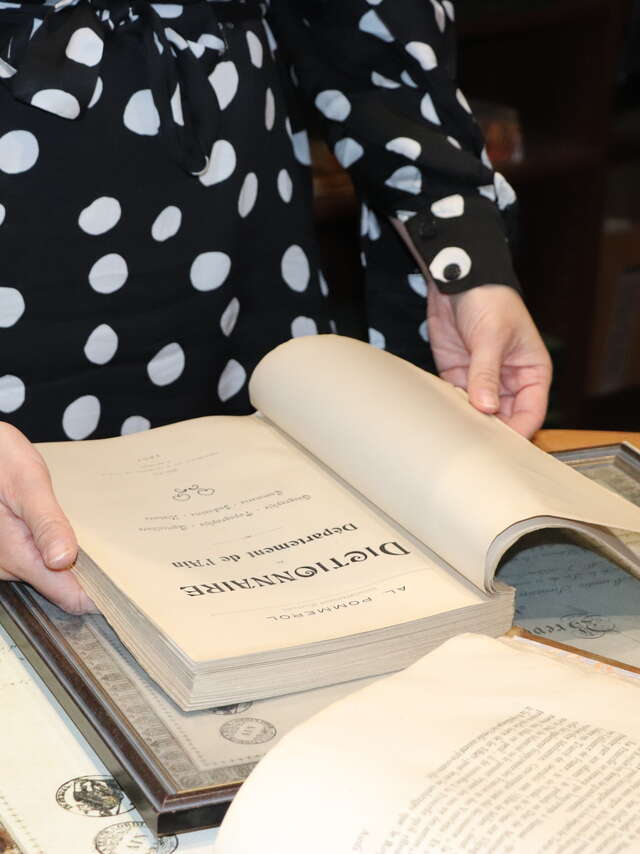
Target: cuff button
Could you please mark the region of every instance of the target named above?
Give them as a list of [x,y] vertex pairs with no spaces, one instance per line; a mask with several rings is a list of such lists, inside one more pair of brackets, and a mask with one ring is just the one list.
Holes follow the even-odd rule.
[[458,280],[461,276],[462,271],[459,265],[455,263],[451,263],[446,265],[443,271],[443,276],[444,280],[449,282]]

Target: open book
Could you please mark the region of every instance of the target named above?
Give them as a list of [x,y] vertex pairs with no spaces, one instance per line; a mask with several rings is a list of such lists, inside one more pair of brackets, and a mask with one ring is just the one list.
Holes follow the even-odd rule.
[[265,851],[281,854],[437,854],[471,852],[478,854],[631,854],[640,850],[640,681],[596,671],[591,664],[572,655],[560,658],[546,647],[512,638],[496,640],[480,635],[462,635],[447,642],[401,673],[382,679],[323,710],[288,734],[259,764],[242,787],[223,822],[213,854],[244,854]]
[[522,534],[545,526],[572,527],[613,550],[631,566],[637,560],[607,528],[640,530],[640,510],[542,453],[495,418],[476,412],[460,391],[400,359],[362,343],[337,336],[313,336],[288,341],[262,360],[250,381],[251,399],[261,415],[201,418],[116,439],[39,445],[52,473],[55,490],[76,531],[82,548],[75,569],[85,589],[141,664],[182,708],[188,710],[293,692],[403,668],[451,636],[470,630],[498,635],[510,627],[513,610],[513,591],[492,581],[499,558]]

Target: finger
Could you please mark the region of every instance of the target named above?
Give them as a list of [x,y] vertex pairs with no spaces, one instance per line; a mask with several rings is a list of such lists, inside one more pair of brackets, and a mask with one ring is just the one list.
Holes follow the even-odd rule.
[[496,413],[499,408],[500,374],[504,349],[503,336],[493,336],[485,335],[483,342],[472,349],[469,368],[468,391],[470,402],[479,410],[486,413]]
[[536,383],[521,389],[515,397],[511,415],[502,419],[509,426],[525,437],[530,438],[543,424],[546,412],[548,400],[548,394],[546,384],[542,383]]
[[447,382],[454,386],[464,388],[466,389],[468,380],[468,367],[453,367],[439,372],[440,377]]
[[511,417],[513,413],[514,403],[514,395],[510,393],[501,393],[499,400],[499,408],[496,414],[503,419],[507,419]]
[[71,566],[77,554],[77,542],[69,522],[56,501],[48,472],[44,466],[30,466],[26,473],[22,473],[15,490],[17,501],[16,514],[22,518],[28,527],[43,561],[49,569],[64,570]]
[[34,550],[34,554],[27,563],[24,559],[10,568],[0,568],[0,581],[25,581],[30,584],[40,593],[59,607],[71,614],[80,614],[98,611],[96,606],[82,589],[76,577],[70,572],[53,572],[47,568]]

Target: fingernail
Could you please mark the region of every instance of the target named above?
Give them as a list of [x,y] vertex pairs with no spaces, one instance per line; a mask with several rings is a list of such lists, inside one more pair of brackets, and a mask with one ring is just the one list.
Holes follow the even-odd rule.
[[487,392],[480,395],[480,402],[483,408],[490,410],[496,410],[498,407],[498,403],[497,398],[492,394]]
[[60,546],[58,547],[54,546],[49,550],[46,562],[47,566],[52,569],[66,569],[71,567],[75,559],[75,553],[67,547]]

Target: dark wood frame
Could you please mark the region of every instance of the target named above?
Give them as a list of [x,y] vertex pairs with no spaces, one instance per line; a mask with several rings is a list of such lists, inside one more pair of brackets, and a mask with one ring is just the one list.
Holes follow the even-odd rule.
[[0,584],[0,622],[112,775],[137,808],[148,827],[157,836],[161,836],[218,826],[241,783],[177,791],[150,757],[138,736],[90,672],[76,656],[61,633],[39,607],[26,586],[12,582]]

